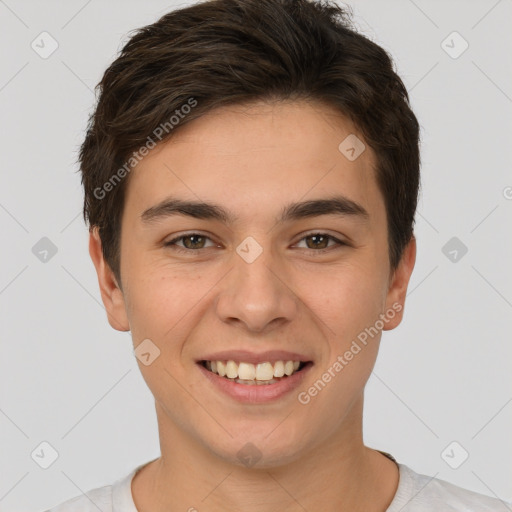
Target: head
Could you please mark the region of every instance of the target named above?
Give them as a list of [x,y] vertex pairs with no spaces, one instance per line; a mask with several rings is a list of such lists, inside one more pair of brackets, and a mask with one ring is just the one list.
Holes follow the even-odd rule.
[[[136,31],[98,84],[99,98],[79,154],[85,195],[84,216],[90,227],[90,253],[97,270],[102,296],[112,328],[131,331],[134,347],[149,339],[152,364],[138,364],[155,398],[160,424],[170,425],[211,453],[236,462],[238,449],[251,441],[263,454],[262,463],[277,464],[303,454],[322,441],[360,423],[363,390],[375,362],[382,330],[394,329],[402,319],[406,290],[415,259],[414,219],[419,187],[419,125],[409,106],[407,93],[386,51],[352,29],[348,14],[334,3],[299,0],[213,0],[168,13],[153,24]],[[218,391],[201,362],[214,356],[251,361],[267,351],[285,351],[302,361],[298,388],[272,400],[247,404]],[[288,413],[287,426],[268,435]]]

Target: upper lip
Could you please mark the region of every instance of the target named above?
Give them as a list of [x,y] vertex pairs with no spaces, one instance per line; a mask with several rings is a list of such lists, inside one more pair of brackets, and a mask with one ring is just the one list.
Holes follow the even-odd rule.
[[205,355],[196,361],[227,361],[231,360],[237,362],[243,362],[255,364],[266,362],[274,363],[277,361],[294,361],[307,362],[312,360],[309,357],[293,352],[281,350],[273,350],[257,353],[244,350],[227,350]]

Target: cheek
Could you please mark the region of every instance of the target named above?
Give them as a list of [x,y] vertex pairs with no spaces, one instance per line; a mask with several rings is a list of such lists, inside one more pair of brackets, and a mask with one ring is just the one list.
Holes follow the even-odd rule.
[[320,294],[319,288],[310,298],[320,319],[319,325],[329,327],[324,329],[328,348],[328,355],[321,363],[318,369],[318,378],[309,389],[300,390],[306,394],[302,396],[309,404],[311,417],[329,418],[322,427],[326,436],[337,430],[344,419],[343,413],[350,410],[352,405],[360,396],[372,371],[377,357],[381,333],[371,330],[382,311],[382,294],[379,276],[369,270],[364,272],[352,266],[339,272],[333,272],[316,283],[321,283],[326,291]]
[[186,279],[178,273],[153,266],[146,265],[131,268],[130,278],[127,289],[127,308],[130,319],[134,341],[147,338],[161,339],[186,312],[191,306],[189,305],[197,295],[197,288],[194,284],[198,279]]
[[182,349],[179,340],[185,340],[204,313],[210,302],[212,290],[223,273],[212,268],[207,269],[199,265],[188,263],[181,265],[172,265],[163,258],[153,258],[150,262],[148,258],[144,261],[132,262],[128,294],[127,306],[134,345],[147,338],[154,340],[162,351],[176,352]]
[[367,264],[354,262],[312,270],[301,269],[296,276],[297,289],[304,304],[316,314],[324,323],[329,336],[337,344],[342,344],[370,324],[374,323],[382,309],[385,299],[385,291],[382,284],[382,278],[377,267]]

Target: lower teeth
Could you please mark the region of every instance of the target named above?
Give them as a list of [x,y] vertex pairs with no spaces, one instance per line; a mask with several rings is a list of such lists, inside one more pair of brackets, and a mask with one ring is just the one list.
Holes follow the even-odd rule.
[[273,379],[264,381],[252,380],[232,379],[229,380],[234,380],[236,383],[248,385],[265,385],[275,383],[279,381],[275,379]]
[[226,379],[239,384],[250,385],[266,385],[275,383],[279,382],[280,379],[272,378],[274,379],[261,381],[262,380],[245,380],[237,378],[236,379],[232,378],[224,377]]

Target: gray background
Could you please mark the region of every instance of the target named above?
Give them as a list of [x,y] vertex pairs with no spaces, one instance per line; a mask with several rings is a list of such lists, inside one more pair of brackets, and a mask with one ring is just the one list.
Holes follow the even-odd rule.
[[[152,22],[179,4],[160,1],[85,1],[49,2],[0,0],[2,62],[0,75],[1,157],[0,219],[2,238],[0,277],[1,346],[0,369],[0,511],[40,511],[91,488],[111,483],[138,465],[160,455],[153,399],[139,372],[128,333],[116,332],[108,325],[87,248],[87,231],[81,218],[82,192],[76,163],[77,153],[94,100],[93,88],[133,29]],[[512,198],[511,156],[512,118],[510,0],[455,1],[393,0],[352,1],[357,28],[392,53],[422,127],[422,193],[417,216],[418,257],[409,290],[404,321],[396,330],[383,334],[380,356],[367,387],[364,429],[366,445],[387,451],[415,470],[491,496],[512,501],[512,398],[510,321],[512,310],[511,236]],[[58,459],[47,469],[42,469],[30,455],[45,440],[58,452]],[[58,42],[58,49],[44,60],[30,45],[45,30]],[[31,250],[45,236],[58,250],[43,263]],[[469,249],[452,262],[443,252],[443,247],[454,236]],[[455,59],[464,42],[451,32],[456,31],[470,44],[467,50]],[[466,450],[470,457],[456,469],[461,460]]]

